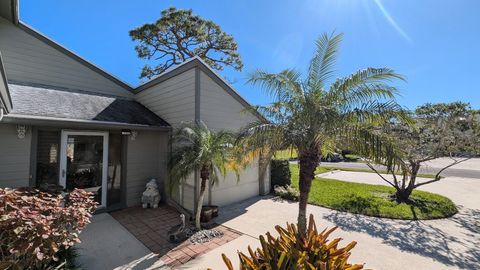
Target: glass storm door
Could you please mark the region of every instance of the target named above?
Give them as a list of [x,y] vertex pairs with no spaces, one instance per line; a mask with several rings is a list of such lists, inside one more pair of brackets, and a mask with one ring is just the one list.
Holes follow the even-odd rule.
[[62,131],[61,140],[61,146],[59,182],[65,188],[67,192],[77,188],[83,189],[89,192],[93,193],[95,199],[101,207],[105,207],[107,200],[107,180],[108,158],[108,132],[93,132],[71,131]]

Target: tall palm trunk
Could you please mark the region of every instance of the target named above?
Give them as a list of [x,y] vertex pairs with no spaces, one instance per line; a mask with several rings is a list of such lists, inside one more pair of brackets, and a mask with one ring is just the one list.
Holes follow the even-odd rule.
[[206,189],[206,185],[208,178],[209,180],[210,172],[208,166],[204,165],[203,165],[200,172],[201,183],[200,190],[200,194],[197,202],[197,206],[195,220],[196,229],[201,230],[201,212],[203,204],[204,197]]
[[301,234],[305,234],[307,225],[306,208],[307,206],[309,193],[311,188],[311,184],[314,177],[314,173],[318,164],[320,156],[318,149],[309,149],[300,153],[299,158],[299,165],[300,169],[299,176],[299,185],[300,193],[299,200],[298,225],[299,231]]

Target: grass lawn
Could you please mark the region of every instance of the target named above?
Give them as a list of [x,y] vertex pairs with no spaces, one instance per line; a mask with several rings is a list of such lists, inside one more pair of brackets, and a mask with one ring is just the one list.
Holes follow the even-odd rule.
[[[414,206],[403,203],[399,204],[394,201],[390,200],[389,196],[393,194],[395,190],[391,187],[380,185],[375,185],[355,183],[323,178],[314,179],[309,197],[309,203],[341,211],[363,214],[365,215],[401,219],[431,219],[447,217],[451,216],[457,212],[455,204],[449,199],[440,195],[422,191],[414,191],[411,198],[418,203]],[[298,174],[299,170],[297,164],[290,164],[290,168],[292,177],[292,186],[298,189]]]
[[[363,172],[376,173],[370,169],[366,168],[365,169],[359,168],[339,168],[331,166],[324,166],[320,165],[316,173],[318,174],[335,170],[348,171],[359,172]],[[284,159],[297,158],[297,152],[294,150],[280,150],[282,151],[277,151],[275,154],[275,159]],[[436,176],[433,174],[423,174],[419,173],[417,177],[428,178],[433,178]],[[385,170],[378,170],[379,174],[380,173],[386,174],[388,172]]]
[[284,159],[297,158],[298,156],[296,150],[292,149],[293,150],[282,150],[275,152],[275,159]]

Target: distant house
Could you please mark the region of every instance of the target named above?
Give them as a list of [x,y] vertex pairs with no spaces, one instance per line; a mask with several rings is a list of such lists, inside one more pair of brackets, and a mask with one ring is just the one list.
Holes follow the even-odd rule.
[[[0,187],[42,186],[59,184],[68,190],[77,187],[92,191],[103,208],[109,210],[138,205],[146,183],[153,177],[165,186],[169,184],[167,162],[170,149],[169,140],[172,129],[181,123],[202,120],[211,128],[218,130],[225,129],[234,131],[248,123],[262,117],[257,114],[244,112],[250,105],[224,80],[200,59],[195,57],[149,81],[137,87],[131,86],[58,44],[20,21],[18,17],[18,0],[0,1],[0,105],[2,116],[0,123]],[[241,175],[240,183],[232,173],[207,191],[205,203],[220,205],[230,204],[269,191],[268,175],[262,178],[257,159]],[[168,200],[190,211],[194,209],[195,199],[198,194],[199,179],[196,173],[170,196]]]

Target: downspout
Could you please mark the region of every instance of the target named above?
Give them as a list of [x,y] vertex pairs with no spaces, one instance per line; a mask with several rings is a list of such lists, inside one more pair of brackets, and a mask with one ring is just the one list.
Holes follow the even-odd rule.
[[3,108],[0,108],[0,122],[3,118],[4,114]]
[[[200,113],[200,71],[199,66],[195,67],[195,116],[194,114],[195,120],[195,124],[199,124],[201,120]],[[200,177],[199,168],[196,168],[194,174],[194,209],[193,213],[196,214],[197,204],[198,199],[200,194],[199,193]],[[210,187],[210,182],[209,185]]]

